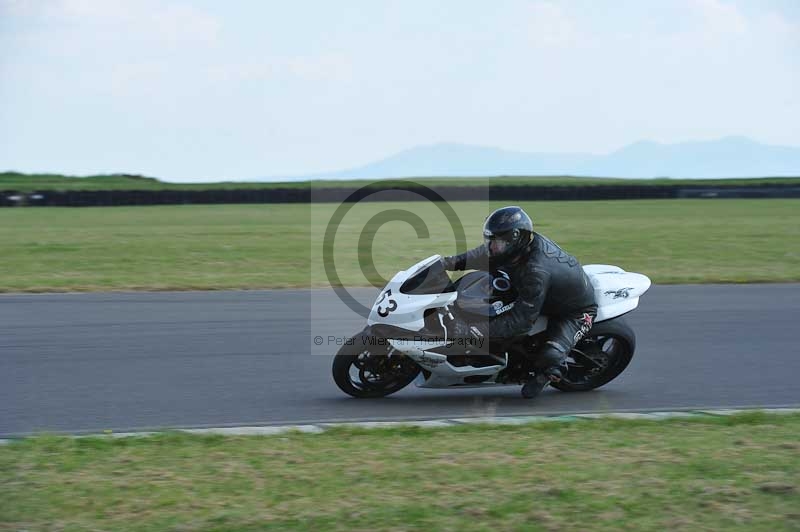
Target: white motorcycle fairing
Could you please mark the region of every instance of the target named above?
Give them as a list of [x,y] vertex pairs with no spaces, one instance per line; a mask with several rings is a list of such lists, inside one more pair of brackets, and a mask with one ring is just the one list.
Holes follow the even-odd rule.
[[583,267],[594,287],[596,301],[598,305],[598,312],[595,322],[599,323],[627,313],[637,308],[640,296],[646,292],[651,285],[650,279],[644,275],[625,271],[617,266],[607,265],[587,265]]
[[373,306],[367,320],[368,325],[380,324],[393,326],[410,331],[419,331],[425,326],[424,314],[427,309],[444,307],[456,301],[457,292],[447,292],[439,294],[403,294],[400,289],[404,282],[435,263],[440,259],[440,255],[435,255],[425,259],[405,270],[396,273],[380,293]]
[[[434,294],[416,294],[404,293],[401,288],[405,282],[436,263],[442,257],[434,255],[419,262],[408,269],[397,273],[381,291],[372,308],[367,321],[368,326],[387,327],[398,332],[395,338],[387,338],[392,347],[405,354],[425,370],[418,375],[415,381],[416,386],[424,388],[477,387],[505,384],[496,382],[496,377],[508,366],[509,354],[504,352],[504,357],[490,355],[498,364],[477,367],[452,365],[446,355],[431,351],[449,344],[445,319],[452,316],[451,305],[456,301],[458,294],[455,290]],[[646,292],[651,284],[650,278],[642,274],[627,272],[614,265],[588,265],[583,267],[592,282],[598,307],[598,312],[595,323],[612,319],[634,310],[638,305],[640,296]],[[425,317],[433,312],[437,313],[442,330],[438,337],[420,333],[425,326]],[[547,329],[547,316],[540,316],[527,334],[532,336]],[[488,377],[477,382],[464,379],[479,376]]]

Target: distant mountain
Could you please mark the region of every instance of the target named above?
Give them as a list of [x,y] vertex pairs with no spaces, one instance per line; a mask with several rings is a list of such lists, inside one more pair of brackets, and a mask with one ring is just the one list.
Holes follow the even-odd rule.
[[644,141],[632,144],[578,168],[578,175],[626,177],[664,177],[691,178],[800,176],[800,148],[764,145],[743,137],[727,137],[717,140],[662,144]]
[[303,176],[296,176],[291,179],[370,179],[400,177],[419,177],[525,175],[561,175],[640,178],[664,177],[685,178],[700,178],[800,176],[800,148],[764,145],[744,137],[726,137],[718,140],[664,144],[648,141],[637,142],[606,155],[597,155],[578,153],[531,153],[511,151],[496,148],[447,143],[414,147],[379,161],[361,167],[340,171]]
[[412,148],[371,164],[358,168],[330,173],[331,177],[342,178],[409,177],[515,175],[549,174],[560,173],[560,169],[590,162],[594,156],[587,154],[558,154],[517,152],[488,147],[441,143],[437,144]]

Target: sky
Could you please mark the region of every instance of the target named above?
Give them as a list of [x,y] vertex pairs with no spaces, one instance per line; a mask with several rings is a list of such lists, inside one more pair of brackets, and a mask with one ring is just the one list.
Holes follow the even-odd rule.
[[668,143],[740,135],[768,144],[800,146],[800,3],[796,0],[619,0],[615,1],[463,0],[219,1],[141,0],[0,0],[0,170],[72,174],[133,173],[175,181],[242,180],[354,168],[418,145],[453,142],[532,152],[572,152],[607,153],[642,139]]

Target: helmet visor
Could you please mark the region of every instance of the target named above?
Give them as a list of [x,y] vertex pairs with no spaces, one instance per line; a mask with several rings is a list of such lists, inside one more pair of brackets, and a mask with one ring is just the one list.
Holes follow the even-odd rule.
[[490,236],[492,237],[484,236],[484,242],[488,250],[491,257],[497,257],[502,256],[510,250],[512,243],[508,240],[499,236]]

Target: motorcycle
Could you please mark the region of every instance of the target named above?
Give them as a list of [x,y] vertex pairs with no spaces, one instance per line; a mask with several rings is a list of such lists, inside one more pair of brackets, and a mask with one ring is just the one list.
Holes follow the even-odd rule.
[[[516,293],[507,273],[478,271],[468,273],[453,282],[444,269],[439,255],[434,255],[396,274],[378,295],[363,330],[345,341],[333,360],[332,371],[334,380],[341,390],[355,398],[377,398],[395,393],[413,382],[420,388],[458,388],[524,384],[533,373],[531,355],[545,339],[548,317],[540,316],[527,333],[504,341],[470,342],[448,336],[448,325],[458,313],[480,319],[498,316],[513,309]],[[585,265],[584,269],[593,285],[598,306],[598,313],[591,328],[567,356],[562,379],[549,385],[563,392],[586,391],[603,386],[621,374],[633,357],[636,341],[634,332],[622,317],[637,308],[641,296],[649,289],[651,282],[647,276],[610,265]]]

